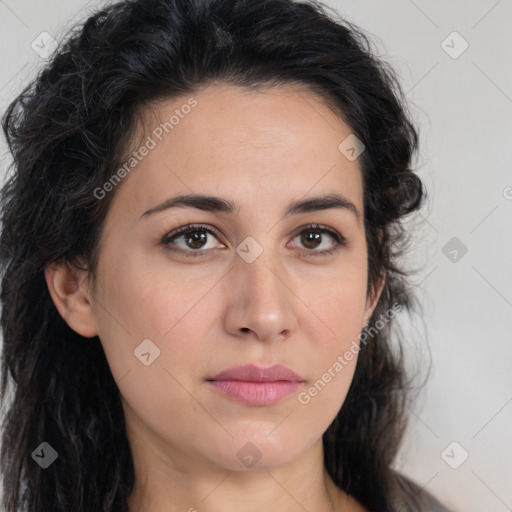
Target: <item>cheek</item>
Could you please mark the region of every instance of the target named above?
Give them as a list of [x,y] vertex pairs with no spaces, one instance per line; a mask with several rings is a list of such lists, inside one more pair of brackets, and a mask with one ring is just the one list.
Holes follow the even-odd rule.
[[358,334],[362,327],[362,323],[366,302],[367,275],[365,266],[357,261],[345,261],[332,271],[315,279],[307,280],[301,284],[301,288],[298,292],[312,313],[327,331],[330,343],[341,342]]
[[310,334],[314,349],[311,354],[316,372],[316,377],[328,386],[337,397],[341,398],[350,385],[359,353],[360,342],[359,337],[362,330],[362,320],[365,297],[364,291],[354,287],[350,293],[347,288],[344,293],[333,294],[322,299],[323,303],[318,305],[318,309],[321,313],[323,322],[327,328],[310,329]]
[[[104,279],[99,288],[101,292],[96,309],[99,328],[99,336],[114,378],[118,383],[122,378],[126,387],[130,381],[143,383],[142,389],[148,387],[155,390],[167,379],[176,384],[169,375],[174,375],[180,382],[184,379],[190,379],[190,368],[196,368],[198,361],[204,360],[204,348],[200,342],[208,331],[212,321],[219,318],[219,312],[213,310],[214,302],[210,299],[216,295],[210,291],[212,283],[202,276],[191,276],[184,272],[163,273],[163,269],[158,269],[132,254],[131,258],[110,259],[108,267],[103,272]],[[217,304],[222,303],[217,296]]]
[[[194,389],[196,374],[190,370],[198,367],[198,362],[204,361],[204,347],[200,343],[208,322],[205,306],[207,301],[201,301],[209,289],[202,280],[202,286],[192,284],[180,274],[168,275],[165,281],[151,270],[138,265],[136,259],[116,261],[104,275],[109,277],[101,285],[104,292],[96,311],[99,319],[100,338],[110,369],[122,396],[127,414],[131,414],[131,420],[135,425],[140,419],[152,429],[165,435],[168,439],[185,437],[195,421],[204,422],[208,420],[208,416],[198,402],[194,400],[190,391]],[[178,410],[180,421],[175,421]]]
[[317,418],[311,420],[317,427],[316,431],[325,430],[338,413],[345,399],[352,382],[360,351],[363,347],[360,343],[359,336],[362,329],[361,320],[363,313],[365,297],[365,287],[357,286],[350,287],[348,285],[343,289],[322,298],[317,304],[317,311],[321,312],[324,326],[320,326],[318,321],[311,321],[310,338],[312,342],[308,359],[312,374],[305,388],[297,397],[298,401],[307,411],[308,418]]
[[357,263],[347,266],[328,282],[324,282],[324,289],[316,288],[307,295],[307,303],[311,313],[303,318],[301,328],[312,343],[308,358],[315,373],[316,389],[311,389],[311,395],[323,410],[336,413],[336,403],[339,408],[350,386],[359,354],[360,343],[359,339],[363,326],[363,318],[366,301],[366,267]]
[[189,314],[198,306],[210,287],[208,281],[203,278],[196,277],[191,273],[178,269],[169,272],[168,268],[157,268],[141,257],[132,256],[130,259],[126,258],[120,259],[111,264],[102,287],[105,291],[103,299],[107,311],[99,312],[107,324],[114,322],[123,326],[133,340],[147,338],[164,339]]

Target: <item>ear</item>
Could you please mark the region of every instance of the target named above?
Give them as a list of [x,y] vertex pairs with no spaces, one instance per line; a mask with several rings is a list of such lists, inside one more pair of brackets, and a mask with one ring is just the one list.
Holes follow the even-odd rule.
[[373,292],[368,295],[366,302],[363,318],[363,323],[362,327],[367,325],[375,309],[380,297],[384,287],[386,281],[385,274],[381,274],[378,282]]
[[62,263],[54,263],[48,266],[45,270],[45,279],[52,299],[61,317],[65,320],[69,327],[82,336],[90,338],[98,335],[98,330],[92,309],[93,300],[87,282],[87,274],[85,270],[78,269],[66,262]]

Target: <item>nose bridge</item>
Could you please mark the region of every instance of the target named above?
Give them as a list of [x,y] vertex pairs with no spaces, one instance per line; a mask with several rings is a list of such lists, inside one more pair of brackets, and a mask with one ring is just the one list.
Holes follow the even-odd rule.
[[[280,262],[277,254],[269,249],[263,251],[253,260],[244,257],[243,251],[235,262],[232,270],[230,287],[232,291],[230,309],[228,313],[228,327],[231,332],[250,329],[259,338],[270,338],[280,335],[283,331],[288,332],[293,328],[294,320],[292,299],[293,295],[285,283],[285,271]],[[239,245],[239,250],[246,248],[243,243]],[[248,253],[255,248],[249,247]]]
[[268,301],[274,301],[277,299],[281,299],[283,284],[281,280],[284,273],[283,269],[279,272],[277,261],[277,257],[271,255],[271,250],[266,250],[253,261],[249,262],[240,257],[241,261],[237,262],[238,271],[248,288],[247,293],[254,298],[259,300],[266,297]]

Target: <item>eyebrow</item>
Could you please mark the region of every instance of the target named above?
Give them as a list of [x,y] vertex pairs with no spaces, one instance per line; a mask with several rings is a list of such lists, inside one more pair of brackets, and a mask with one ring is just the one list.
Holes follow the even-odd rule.
[[[166,200],[160,204],[147,210],[141,215],[140,219],[146,218],[156,213],[173,208],[181,207],[194,208],[205,211],[223,213],[234,214],[238,213],[238,209],[235,203],[226,199],[214,196],[197,194],[188,194],[174,197]],[[294,215],[324,210],[331,209],[339,209],[352,212],[359,220],[360,214],[354,203],[343,196],[338,194],[329,194],[291,202],[287,207],[284,214],[284,218]]]

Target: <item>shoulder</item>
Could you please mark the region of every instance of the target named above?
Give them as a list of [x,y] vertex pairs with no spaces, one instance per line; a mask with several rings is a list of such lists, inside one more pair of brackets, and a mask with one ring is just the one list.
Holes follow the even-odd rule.
[[401,474],[396,472],[395,474],[400,492],[396,494],[400,496],[396,504],[405,512],[413,511],[424,512],[454,512],[443,505],[440,501],[427,491],[410,479]]

